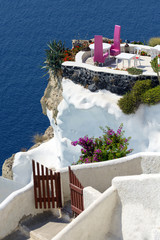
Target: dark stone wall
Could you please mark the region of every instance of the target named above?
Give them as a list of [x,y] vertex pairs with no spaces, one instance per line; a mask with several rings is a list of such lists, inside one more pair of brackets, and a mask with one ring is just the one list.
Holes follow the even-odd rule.
[[68,78],[74,82],[74,83],[83,85],[83,86],[88,88],[92,92],[96,91],[100,89],[104,89],[108,90],[113,93],[115,93],[119,95],[123,95],[127,92],[131,90],[132,86],[134,85],[137,80],[142,80],[151,79],[153,83],[153,86],[157,86],[159,84],[157,76],[147,76],[141,75],[137,76],[131,75],[124,75],[114,74],[103,72],[95,72],[84,68],[72,66],[66,66],[62,65],[63,74],[63,78],[64,77]]

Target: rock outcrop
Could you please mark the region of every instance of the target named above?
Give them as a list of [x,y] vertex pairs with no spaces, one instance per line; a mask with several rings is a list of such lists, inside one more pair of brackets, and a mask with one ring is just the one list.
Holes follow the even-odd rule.
[[47,109],[52,110],[54,120],[56,120],[57,112],[58,114],[57,108],[59,104],[63,98],[62,95],[62,91],[61,87],[59,87],[57,80],[57,78],[50,74],[50,76],[48,84],[46,89],[45,90],[44,95],[41,99],[41,104],[44,116],[45,115],[47,115]]
[[13,177],[12,167],[14,160],[14,158],[15,154],[13,154],[10,158],[6,159],[2,167],[2,176],[5,178],[11,179],[12,181]]

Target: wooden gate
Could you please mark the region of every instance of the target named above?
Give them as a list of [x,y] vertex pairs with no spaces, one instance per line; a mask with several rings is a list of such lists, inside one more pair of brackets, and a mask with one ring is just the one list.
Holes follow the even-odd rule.
[[83,188],[85,187],[83,187],[78,179],[69,166],[69,177],[70,183],[71,199],[71,208],[73,212],[76,216],[80,214],[84,209],[83,202]]
[[41,165],[37,162],[36,164],[34,160],[32,160],[33,175],[34,185],[35,209],[36,208],[60,208],[62,207],[61,192],[60,173],[58,172],[53,173],[53,171],[48,169],[48,168]]

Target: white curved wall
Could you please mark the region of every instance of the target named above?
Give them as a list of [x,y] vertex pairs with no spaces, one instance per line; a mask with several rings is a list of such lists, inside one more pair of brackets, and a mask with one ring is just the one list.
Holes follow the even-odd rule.
[[[6,236],[16,229],[20,220],[25,216],[32,215],[43,212],[45,210],[43,209],[35,209],[34,194],[33,184],[31,183],[29,184],[23,188],[12,193],[0,204],[0,239],[4,238]],[[57,210],[55,210],[55,213],[57,213]]]
[[0,203],[6,198],[13,192],[25,186],[22,185],[22,184],[14,182],[14,181],[1,177],[0,178]]
[[51,240],[72,240],[76,239],[83,240],[83,239],[90,240],[129,240],[159,240],[160,234],[160,193],[159,189],[160,183],[160,174],[151,174],[143,175],[136,176],[118,177],[113,179],[112,186],[108,189],[83,212],[58,234]]
[[122,122],[124,125],[125,137],[131,136],[129,148],[133,148],[134,149],[133,153],[144,152],[158,152],[160,144],[160,117],[159,119],[160,111],[159,104],[150,107],[146,105],[141,105],[135,114],[127,115],[123,114],[117,104],[120,97],[105,90],[99,91],[93,93],[79,85],[74,84],[71,80],[63,79],[63,99],[58,108],[57,123],[56,125],[52,116],[52,111],[47,110],[47,114],[51,124],[54,129],[54,138],[36,148],[26,152],[21,152],[16,154],[13,169],[14,180],[17,182],[22,182],[23,184],[27,184],[32,180],[31,163],[32,159],[33,159],[51,168],[61,168],[70,165],[74,162],[78,161],[80,154],[81,147],[77,146],[75,147],[71,145],[71,142],[87,135],[90,137],[98,137],[103,134],[99,126],[103,127],[108,126],[112,128],[116,131]]

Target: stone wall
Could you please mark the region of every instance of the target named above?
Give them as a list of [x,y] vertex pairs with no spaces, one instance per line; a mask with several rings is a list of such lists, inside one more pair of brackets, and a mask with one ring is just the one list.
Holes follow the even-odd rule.
[[131,90],[132,87],[137,80],[143,80],[150,79],[153,81],[153,85],[155,86],[159,84],[157,76],[153,76],[141,75],[137,76],[131,75],[115,74],[107,72],[99,72],[88,69],[83,67],[71,66],[62,65],[63,73],[63,77],[68,78],[74,82],[74,83],[83,85],[83,86],[88,88],[92,92],[96,91],[100,89],[104,89],[108,90],[113,93],[115,93],[119,95],[123,95],[127,92]]

